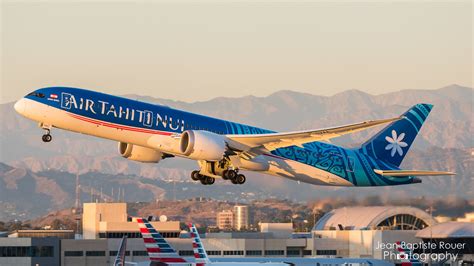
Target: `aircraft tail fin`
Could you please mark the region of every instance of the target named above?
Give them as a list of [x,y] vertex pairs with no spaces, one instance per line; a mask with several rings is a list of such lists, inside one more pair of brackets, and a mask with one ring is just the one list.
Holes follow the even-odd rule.
[[120,244],[115,260],[113,265],[116,266],[124,266],[126,262],[125,263],[126,254],[126,250],[127,236],[125,235],[122,239],[120,243]]
[[403,114],[403,119],[392,122],[374,136],[367,141],[361,146],[360,151],[368,155],[398,167],[401,163],[412,144],[433,107],[433,105],[421,103],[415,105]]
[[205,250],[203,246],[198,232],[194,224],[189,224],[190,233],[192,238],[193,238],[193,249],[194,255],[197,265],[203,265],[208,264],[211,262],[210,261]]
[[153,261],[165,263],[184,263],[187,261],[178,254],[169,244],[163,237],[149,222],[146,218],[137,218],[136,220],[139,226],[141,235],[142,235],[150,260]]

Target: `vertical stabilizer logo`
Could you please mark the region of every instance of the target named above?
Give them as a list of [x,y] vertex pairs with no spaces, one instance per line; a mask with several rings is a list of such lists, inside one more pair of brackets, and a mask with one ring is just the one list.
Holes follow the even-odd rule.
[[405,138],[405,133],[401,133],[399,136],[395,130],[392,130],[392,137],[388,136],[384,137],[389,144],[386,145],[385,150],[391,150],[391,157],[394,157],[395,153],[398,153],[399,157],[403,155],[403,150],[401,149],[408,146],[407,142],[403,142],[404,136]]

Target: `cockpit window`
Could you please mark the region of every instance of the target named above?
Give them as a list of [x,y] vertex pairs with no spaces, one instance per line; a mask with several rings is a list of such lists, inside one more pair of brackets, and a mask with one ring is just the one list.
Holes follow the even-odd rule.
[[33,96],[41,98],[44,98],[45,96],[43,93],[33,92],[30,93],[26,96]]

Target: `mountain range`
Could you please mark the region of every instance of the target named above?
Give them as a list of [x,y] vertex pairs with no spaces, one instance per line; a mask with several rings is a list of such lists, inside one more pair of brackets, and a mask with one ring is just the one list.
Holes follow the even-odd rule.
[[[434,103],[434,108],[402,166],[411,169],[453,170],[459,174],[453,177],[423,177],[423,183],[408,186],[376,188],[342,188],[320,187],[249,172],[248,181],[244,186],[235,186],[222,182],[215,182],[219,189],[212,189],[190,182],[189,172],[197,167],[196,163],[183,159],[167,159],[157,164],[146,164],[129,161],[119,156],[114,142],[56,129],[52,131],[53,139],[52,143],[43,143],[41,139],[42,131],[35,123],[20,116],[13,110],[13,103],[0,104],[0,162],[6,163],[0,166],[0,205],[9,212],[3,216],[33,211],[35,206],[26,202],[41,203],[41,211],[34,211],[35,215],[43,214],[47,211],[72,206],[74,197],[75,176],[69,173],[79,173],[86,185],[82,197],[87,199],[91,189],[97,191],[115,184],[127,183],[127,197],[134,201],[148,201],[185,195],[189,197],[197,196],[216,197],[222,199],[242,195],[243,201],[255,192],[259,198],[268,197],[283,198],[299,201],[343,193],[353,196],[372,194],[402,197],[409,195],[436,196],[456,195],[467,198],[474,198],[473,158],[473,89],[456,85],[433,90],[406,90],[378,95],[371,95],[354,89],[330,96],[321,96],[291,91],[280,91],[265,97],[248,96],[237,98],[219,97],[208,101],[189,103],[136,95],[124,95],[130,98],[161,104],[176,108],[279,131],[287,131],[334,126],[367,120],[398,116],[415,103]],[[376,132],[378,128],[334,139],[334,143],[350,147],[357,146]],[[171,193],[170,188],[177,185],[180,193]],[[135,191],[145,190],[142,196],[132,196]],[[111,198],[111,191],[103,192]]]

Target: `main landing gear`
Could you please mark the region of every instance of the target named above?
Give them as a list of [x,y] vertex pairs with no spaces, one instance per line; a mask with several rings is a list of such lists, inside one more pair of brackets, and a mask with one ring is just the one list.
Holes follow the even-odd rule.
[[191,175],[192,180],[196,181],[200,181],[202,185],[210,185],[214,184],[215,180],[215,178],[208,176],[202,175],[201,176],[200,171],[196,170],[192,172]]
[[[234,184],[244,184],[247,178],[243,175],[234,170],[224,170],[222,174],[222,178],[225,180],[229,180]],[[196,181],[200,181],[202,185],[211,185],[215,183],[215,178],[213,177],[208,176],[200,174],[200,170],[196,170],[191,173],[191,176],[192,180]]]
[[234,170],[230,169],[231,170],[227,170],[223,171],[222,178],[225,180],[229,180],[234,184],[244,184],[246,180],[246,177],[242,174],[238,174],[238,172]]

